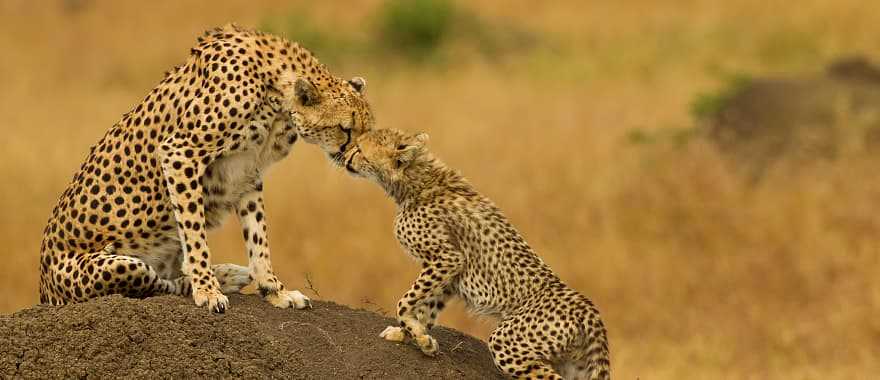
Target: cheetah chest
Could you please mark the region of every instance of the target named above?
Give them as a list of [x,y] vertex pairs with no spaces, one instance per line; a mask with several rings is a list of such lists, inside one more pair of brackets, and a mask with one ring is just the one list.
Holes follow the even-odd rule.
[[[209,228],[219,226],[227,214],[235,209],[240,199],[246,194],[260,189],[262,174],[268,166],[286,156],[297,139],[294,129],[281,119],[276,119],[267,127],[253,125],[247,129],[248,135],[247,143],[229,155],[219,158],[209,165],[202,179],[202,183],[205,194],[205,225]],[[138,244],[121,244],[115,253],[140,258],[156,269],[162,278],[172,278],[179,275],[182,250],[176,228],[165,230],[153,236],[149,241],[134,242]]]
[[238,203],[244,195],[262,189],[262,176],[267,167],[288,155],[297,138],[296,133],[286,119],[276,118],[268,128],[258,124],[248,127],[248,143],[242,148],[233,153],[218,159],[209,166],[203,177],[203,183],[206,199],[205,203],[206,225],[210,227],[218,226],[227,212],[235,209]]

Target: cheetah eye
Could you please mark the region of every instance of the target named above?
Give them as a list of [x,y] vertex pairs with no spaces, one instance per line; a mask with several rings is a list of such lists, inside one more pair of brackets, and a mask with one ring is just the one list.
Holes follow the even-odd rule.
[[396,149],[398,150],[402,150],[406,148],[407,148],[407,146],[403,144],[399,144],[401,145],[397,145]]

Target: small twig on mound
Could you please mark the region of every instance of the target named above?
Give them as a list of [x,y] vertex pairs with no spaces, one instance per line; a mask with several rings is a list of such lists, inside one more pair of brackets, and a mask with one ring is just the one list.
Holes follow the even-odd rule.
[[460,348],[463,345],[464,341],[461,341],[453,347],[450,351],[451,352],[453,352]]
[[368,309],[372,311],[380,314],[384,316],[388,316],[388,314],[387,310],[376,304],[369,299],[365,297],[361,302],[368,306]]
[[307,289],[308,289],[312,292],[319,298],[321,298],[321,296],[317,289],[315,287],[311,278],[311,277],[310,273],[306,272],[305,274],[305,278],[307,285]]

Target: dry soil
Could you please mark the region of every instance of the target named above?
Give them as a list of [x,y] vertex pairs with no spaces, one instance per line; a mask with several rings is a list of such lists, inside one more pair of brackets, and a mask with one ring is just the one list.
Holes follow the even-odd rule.
[[189,298],[165,296],[139,300],[113,296],[61,307],[38,306],[0,317],[0,378],[267,378],[334,379],[366,378],[421,379],[498,378],[487,349],[481,341],[456,331],[440,327],[431,331],[441,346],[441,353],[435,358],[426,357],[413,346],[385,341],[377,336],[393,320],[365,310],[356,310],[329,302],[314,302],[314,308],[305,310],[283,310],[272,307],[256,296],[231,295],[229,310],[224,314],[213,314],[195,306]]

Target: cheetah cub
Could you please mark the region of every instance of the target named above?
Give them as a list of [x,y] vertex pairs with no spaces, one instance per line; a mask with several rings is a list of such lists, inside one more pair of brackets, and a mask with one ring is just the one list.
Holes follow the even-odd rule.
[[438,343],[427,333],[450,296],[457,295],[464,299],[473,313],[500,317],[500,322],[487,340],[496,367],[509,376],[535,378],[610,379],[609,351],[605,328],[598,311],[591,301],[566,285],[535,253],[492,201],[481,195],[461,175],[438,160],[425,147],[427,134],[410,135],[396,130],[377,129],[360,136],[344,156],[346,169],[355,176],[367,178],[379,184],[398,205],[395,227],[396,236],[403,249],[421,263],[422,269],[415,282],[397,303],[398,326],[389,326],[379,335],[389,341],[412,341],[428,356],[438,353]]

